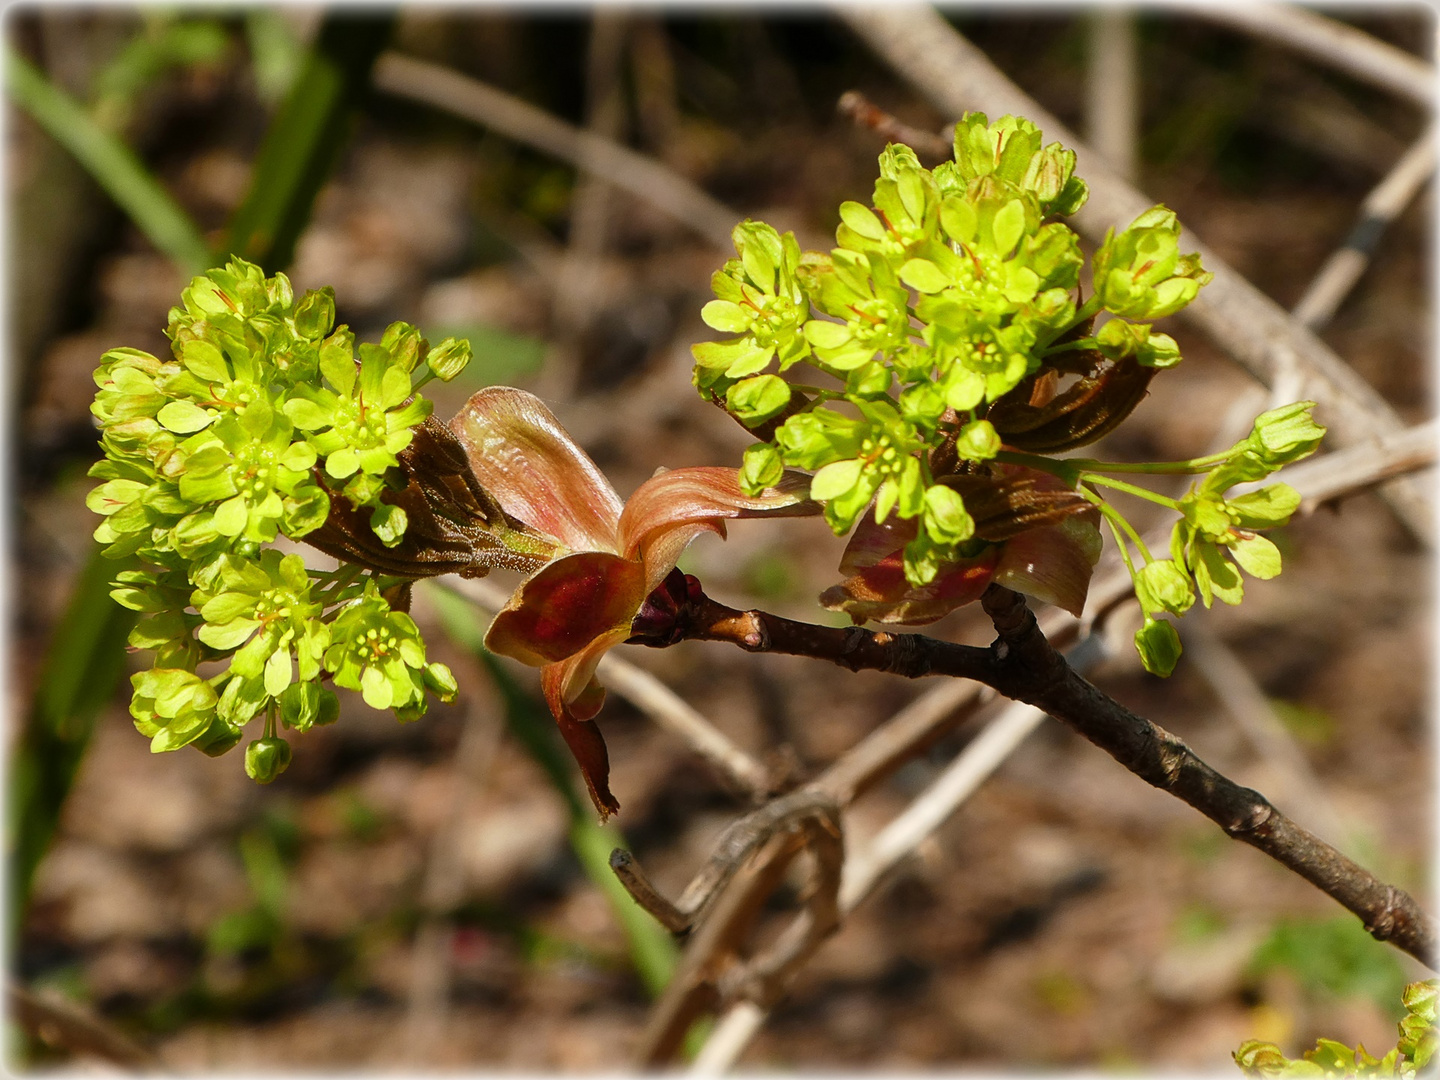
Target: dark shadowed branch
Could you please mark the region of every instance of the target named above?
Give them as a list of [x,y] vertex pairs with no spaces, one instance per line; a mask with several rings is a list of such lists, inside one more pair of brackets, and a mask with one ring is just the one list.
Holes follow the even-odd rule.
[[1384,883],[1320,839],[1294,824],[1257,792],[1230,781],[1201,760],[1180,739],[1114,701],[1076,673],[1048,641],[1020,595],[993,585],[981,600],[998,634],[989,648],[953,644],[921,635],[810,625],[755,610],[737,611],[702,595],[686,615],[685,638],[727,642],[751,652],[775,652],[827,660],[853,670],[879,670],[911,678],[942,674],[977,681],[1012,699],[1030,704],[1072,727],[1148,783],[1178,797],[1217,823],[1227,834],[1256,847],[1311,882],[1362,919],[1368,931],[1379,940],[1388,941],[1426,963],[1432,965],[1436,933],[1428,917],[1406,892]]

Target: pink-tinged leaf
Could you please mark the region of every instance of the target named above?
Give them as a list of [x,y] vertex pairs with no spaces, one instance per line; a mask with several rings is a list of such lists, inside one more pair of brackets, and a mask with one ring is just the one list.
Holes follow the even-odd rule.
[[723,521],[707,520],[699,523],[677,525],[653,531],[641,546],[641,562],[645,570],[646,596],[661,584],[672,570],[689,544],[704,532],[712,532],[725,539],[726,531]]
[[894,515],[889,516],[884,523],[877,523],[871,511],[865,515],[855,529],[842,556],[839,568],[842,573],[852,575],[865,568],[875,565],[901,549],[917,536],[918,518],[902,519]]
[[582,649],[554,666],[559,672],[561,696],[572,714],[581,719],[591,719],[599,710],[605,696],[594,679],[595,670],[604,653],[625,641],[631,634],[629,622],[622,626],[617,626],[592,640]]
[[1055,525],[1020,533],[1003,544],[994,579],[998,584],[1062,608],[1078,618],[1082,614],[1094,566],[1100,555],[1102,544],[1100,533],[1091,515],[1075,515]]
[[[561,691],[562,673],[557,670],[561,665],[553,665],[542,672],[542,689],[561,734],[580,768],[591,798],[603,821],[619,810],[619,805],[608,786],[609,765],[607,748],[598,727],[590,720],[578,718],[562,699]],[[603,698],[603,690],[597,689],[596,693],[584,693],[579,704],[591,705],[591,697]],[[590,715],[599,710],[599,700],[595,700]]]
[[493,652],[512,657],[533,666],[551,664],[577,654],[598,639],[622,630],[627,637],[630,623],[647,593],[642,565],[605,552],[580,552],[552,561],[516,590],[506,607],[498,613],[486,636],[485,645]]
[[809,476],[788,470],[776,485],[750,497],[740,489],[738,469],[723,467],[690,467],[659,472],[637,489],[626,504],[618,528],[619,551],[628,558],[640,558],[646,567],[647,593],[665,578],[686,546],[704,530],[724,535],[723,519],[771,516],[808,516],[820,513],[820,506],[808,499]]
[[448,424],[464,445],[470,465],[481,485],[493,494],[508,513],[572,550],[616,552],[616,537],[623,505],[609,482],[538,397],[509,387],[490,387],[477,392]]
[[904,577],[903,550],[895,550],[884,558],[863,567],[845,581],[826,590],[820,597],[820,603],[828,609],[846,612],[856,624],[871,620],[884,623],[918,625],[934,622],[958,608],[979,599],[992,580],[1000,554],[999,546],[991,546],[978,556],[946,565],[929,585],[914,587]]

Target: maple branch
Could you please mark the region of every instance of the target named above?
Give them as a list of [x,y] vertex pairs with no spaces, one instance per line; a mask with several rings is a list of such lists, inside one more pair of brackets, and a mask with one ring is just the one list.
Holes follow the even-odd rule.
[[1228,835],[1254,846],[1309,881],[1361,918],[1372,937],[1390,942],[1433,968],[1436,934],[1429,918],[1406,892],[1382,882],[1328,844],[1293,823],[1256,791],[1237,785],[1201,760],[1182,740],[1110,698],[1079,675],[1050,644],[1020,595],[992,584],[981,602],[998,635],[988,648],[949,643],[917,634],[817,626],[754,610],[739,612],[702,594],[681,617],[681,638],[731,643],[750,652],[775,652],[823,659],[854,670],[879,670],[911,678],[945,674],[981,682],[1007,697],[1030,704],[1070,726],[1145,781],[1185,801],[1218,824]]

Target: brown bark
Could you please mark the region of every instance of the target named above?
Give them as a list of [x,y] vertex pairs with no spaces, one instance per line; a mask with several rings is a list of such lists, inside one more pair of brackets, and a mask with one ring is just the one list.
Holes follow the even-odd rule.
[[1252,845],[1305,878],[1362,919],[1368,932],[1435,967],[1435,930],[1429,918],[1406,892],[1379,880],[1337,850],[1289,820],[1257,792],[1234,783],[1198,758],[1182,740],[1113,700],[1076,673],[1048,641],[1021,596],[994,585],[981,600],[997,631],[995,642],[985,648],[945,642],[918,634],[816,626],[757,611],[737,611],[702,595],[682,616],[683,638],[728,642],[751,652],[776,652],[827,660],[853,670],[880,670],[910,678],[938,674],[975,680],[1012,699],[1032,704],[1072,728],[1142,779],[1190,804],[1236,839]]

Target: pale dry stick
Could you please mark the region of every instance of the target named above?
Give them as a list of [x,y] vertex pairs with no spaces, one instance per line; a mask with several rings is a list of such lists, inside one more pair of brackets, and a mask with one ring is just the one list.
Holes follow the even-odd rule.
[[169,1072],[160,1058],[106,1021],[80,1005],[49,993],[38,993],[11,980],[7,985],[6,992],[9,1019],[19,1027],[49,1045],[108,1062],[128,1070],[139,1070],[152,1074],[164,1074]]
[[[736,790],[751,796],[761,796],[770,788],[766,768],[741,749],[701,714],[661,681],[643,669],[610,653],[603,657],[597,670],[602,683],[624,698],[664,729],[684,741],[697,753],[711,763]],[[509,591],[489,580],[446,578],[438,583],[492,613],[504,608],[510,597]]]
[[932,132],[907,125],[872,102],[862,92],[851,90],[842,94],[837,101],[837,111],[857,125],[873,131],[888,142],[905,144],[922,156],[942,160],[951,158],[954,146],[944,138]]
[[1261,686],[1232,650],[1208,628],[1204,614],[1186,621],[1181,629],[1185,652],[1217,698],[1261,756],[1273,766],[1280,790],[1274,794],[1278,800],[1289,805],[1298,817],[1311,823],[1319,835],[1332,837],[1338,845],[1347,833],[1331,801],[1325,796],[1323,785],[1298,745],[1280,721]]
[[1436,169],[1436,139],[1433,127],[1406,152],[1386,176],[1363,201],[1356,223],[1340,248],[1331,254],[1292,310],[1293,316],[1315,331],[1326,325],[1368,267],[1377,244],[1392,221],[1407,207]]
[[933,782],[871,840],[865,849],[847,861],[840,891],[841,914],[847,915],[869,896],[885,875],[910,856],[923,841],[935,833],[1047,717],[1043,712],[1026,704],[1010,703],[960,752]]
[[[839,914],[843,919],[872,893],[881,879],[935,832],[1025,739],[1047,717],[1029,705],[1013,703],[1000,712],[928,787],[862,849],[846,860],[839,892]],[[769,1013],[764,1003],[748,998],[733,1002],[722,1015],[688,1072],[692,1075],[719,1075],[729,1070],[762,1026]]]
[[1401,49],[1380,40],[1356,28],[1293,4],[1266,3],[1222,4],[1193,0],[1179,4],[1172,1],[1164,5],[1176,13],[1194,16],[1236,28],[1296,50],[1328,66],[1426,107],[1434,106],[1437,87],[1435,66]]
[[1300,93],[1281,93],[1266,103],[1266,110],[1257,118],[1270,130],[1326,159],[1366,174],[1384,175],[1388,162],[1400,159],[1406,149],[1405,141],[1380,128],[1343,94],[1312,79]]
[[811,855],[813,867],[804,891],[804,908],[764,952],[723,974],[718,988],[723,1000],[741,996],[764,1003],[774,1003],[782,996],[792,974],[807,961],[840,924],[839,892],[845,855],[838,807],[823,793],[816,793],[823,802],[823,810],[806,817],[801,823],[807,851]]
[[[766,994],[776,978],[775,966],[803,962],[838,925],[837,895],[843,851],[837,806],[829,794],[812,786],[789,793],[742,819],[743,828],[726,832],[743,841],[728,859],[714,891],[698,905],[696,916],[704,915],[675,975],[654,1007],[641,1037],[635,1061],[642,1067],[655,1067],[671,1059],[695,1019],[722,999],[722,993],[744,987],[749,993]],[[744,942],[765,901],[779,884],[792,858],[807,846],[816,857],[806,906],[771,950],[747,964],[738,958]],[[632,892],[643,905],[646,895]]]
[[[1126,225],[1153,203],[1123,181],[1106,163],[1021,90],[930,6],[894,4],[882,7],[841,7],[836,13],[905,79],[939,108],[956,116],[973,109],[1028,117],[1042,128],[1047,139],[1057,140],[1077,151],[1077,172],[1089,183],[1090,199],[1072,218],[1080,233],[1097,242],[1110,227]],[[1343,447],[1395,431],[1402,422],[1383,397],[1316,336],[1189,234],[1213,280],[1182,313],[1256,377],[1269,385],[1274,379],[1279,364],[1293,357],[1304,373],[1304,394],[1322,403],[1333,441]],[[1381,492],[1411,532],[1427,544],[1433,542],[1434,526],[1430,488],[1412,479],[1400,479],[1383,486]]]
[[697,1053],[686,1075],[698,1077],[720,1076],[727,1072],[758,1033],[768,1018],[770,1010],[748,1000],[741,1000],[731,1005],[716,1022],[705,1042]]
[[760,797],[769,789],[769,775],[764,767],[725,736],[706,718],[659,679],[647,671],[610,653],[601,660],[597,673],[603,685],[626,700],[664,729],[681,738],[703,757],[717,766],[725,779],[746,795]]
[[383,53],[375,65],[373,80],[378,89],[428,104],[481,125],[583,169],[652,204],[725,250],[731,250],[731,232],[741,216],[683,177],[652,158],[564,122],[549,113],[493,87],[441,66],[392,52]]
[[763,903],[780,883],[797,849],[792,835],[778,835],[750,862],[737,867],[734,883],[722,893],[707,919],[699,927],[659,1000],[653,1005],[633,1059],[637,1069],[654,1069],[672,1058],[693,1023],[718,1003],[717,983],[722,972],[715,965],[729,960],[747,935]]
[[1128,181],[1134,181],[1138,140],[1138,76],[1136,18],[1134,10],[1115,6],[1095,8],[1087,17],[1086,109],[1085,114],[1087,137],[1094,150],[1108,161],[1119,176]]
[[686,932],[699,922],[733,878],[737,869],[778,832],[797,828],[812,820],[834,824],[838,805],[831,793],[818,785],[811,784],[774,799],[735,820],[722,831],[709,858],[673,904],[656,891],[631,853],[617,848],[611,855],[611,868],[638,903],[675,933]]

